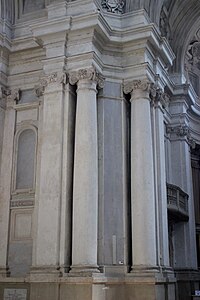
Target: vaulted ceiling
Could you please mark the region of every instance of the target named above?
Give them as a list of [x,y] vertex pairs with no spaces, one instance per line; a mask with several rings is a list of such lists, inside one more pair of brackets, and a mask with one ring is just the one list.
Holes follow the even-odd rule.
[[184,65],[184,58],[188,45],[193,37],[200,26],[200,0],[168,0],[163,3],[168,11],[168,15],[169,25],[171,30],[170,43],[172,48],[176,55],[176,59],[174,68],[174,72],[180,72]]

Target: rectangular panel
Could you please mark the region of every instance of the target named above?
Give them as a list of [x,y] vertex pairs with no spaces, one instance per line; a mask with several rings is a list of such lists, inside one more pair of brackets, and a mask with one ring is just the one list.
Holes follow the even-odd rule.
[[27,298],[27,290],[25,289],[4,289],[4,296],[3,300],[26,300]]
[[18,240],[31,239],[32,237],[32,211],[30,210],[21,210],[19,211],[13,211],[12,214],[12,235],[11,233],[12,240]]

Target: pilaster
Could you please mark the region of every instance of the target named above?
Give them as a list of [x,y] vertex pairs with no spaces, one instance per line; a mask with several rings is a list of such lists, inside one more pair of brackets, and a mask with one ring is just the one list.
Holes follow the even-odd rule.
[[9,227],[10,205],[11,187],[12,177],[12,168],[14,132],[15,130],[15,119],[16,113],[14,109],[15,102],[19,100],[20,95],[18,90],[10,90],[2,89],[2,97],[6,103],[3,140],[2,155],[3,159],[1,163],[0,175],[1,179],[0,190],[0,241],[1,239],[0,248],[0,276],[6,277],[5,276],[9,275],[9,267],[7,264],[8,249]]
[[164,117],[165,109],[169,103],[169,96],[158,88],[153,83],[150,90],[151,104],[152,129],[153,131],[153,143],[154,165],[155,187],[156,211],[156,222],[157,244],[157,264],[164,269],[169,268],[169,255],[168,232],[168,225],[167,204],[166,181],[165,153],[164,136]]
[[40,182],[37,188],[38,201],[37,205],[38,209],[36,238],[34,247],[35,249],[35,256],[33,260],[33,265],[31,274],[33,279],[35,273],[59,275],[59,267],[60,263],[59,259],[60,253],[60,232],[62,193],[62,178],[63,132],[64,104],[65,98],[64,89],[66,81],[66,74],[55,72],[41,79],[41,83],[37,90],[37,95],[43,97],[42,126],[41,138],[40,139],[41,145],[40,176]]
[[191,147],[194,147],[194,142],[191,136],[189,127],[185,118],[180,115],[181,124],[176,123],[167,127],[167,134],[169,135],[171,143],[171,164],[172,174],[170,183],[174,184],[178,186],[185,192],[189,195],[188,204],[188,212],[189,218],[188,222],[178,223],[174,225],[174,238],[175,250],[174,267],[178,269],[182,268],[187,269],[197,269],[196,255],[195,226],[194,210],[193,191],[192,181],[191,158]]

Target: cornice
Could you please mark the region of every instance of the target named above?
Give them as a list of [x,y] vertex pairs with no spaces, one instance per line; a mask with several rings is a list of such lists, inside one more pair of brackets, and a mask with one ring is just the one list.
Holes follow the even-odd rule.
[[48,21],[39,22],[35,24],[30,25],[30,29],[34,37],[42,37],[55,34],[56,35],[57,35],[62,32],[67,33],[71,26],[71,17],[64,16],[63,18],[47,20]]

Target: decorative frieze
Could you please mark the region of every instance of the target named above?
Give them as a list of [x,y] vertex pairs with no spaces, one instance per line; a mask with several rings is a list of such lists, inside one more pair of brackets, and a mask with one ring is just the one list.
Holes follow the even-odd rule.
[[94,69],[96,68],[88,68],[84,69],[80,69],[76,71],[73,71],[69,73],[69,83],[72,85],[76,84],[78,81],[83,80],[89,80],[94,81],[96,82],[98,87],[101,88],[103,88],[104,84],[104,78]]
[[13,201],[12,199],[11,204],[11,208],[22,207],[27,207],[34,206],[34,200],[15,200]]
[[125,4],[125,0],[102,0],[101,3],[103,9],[109,12],[114,13],[123,13],[124,11]]

